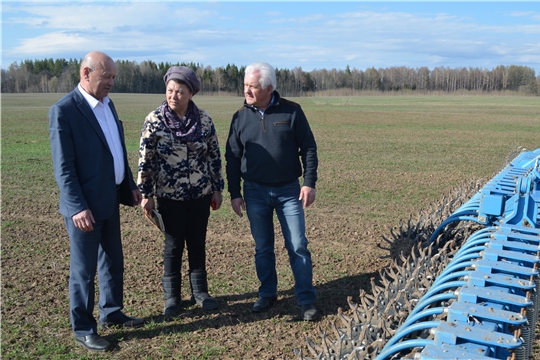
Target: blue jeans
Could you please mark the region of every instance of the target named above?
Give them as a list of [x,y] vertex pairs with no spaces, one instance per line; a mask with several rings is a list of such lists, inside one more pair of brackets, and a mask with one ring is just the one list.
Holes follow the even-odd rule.
[[299,305],[312,304],[316,301],[316,292],[312,282],[312,264],[311,255],[307,247],[308,241],[305,235],[305,222],[302,202],[298,200],[300,192],[299,180],[279,187],[266,186],[249,181],[244,181],[244,199],[251,230],[256,246],[255,261],[257,274],[260,282],[259,297],[271,297],[277,295],[277,285],[276,260],[274,249],[275,238],[274,233],[273,214],[275,210],[282,229],[285,242],[285,246],[288,251],[290,264],[295,280],[295,294]]

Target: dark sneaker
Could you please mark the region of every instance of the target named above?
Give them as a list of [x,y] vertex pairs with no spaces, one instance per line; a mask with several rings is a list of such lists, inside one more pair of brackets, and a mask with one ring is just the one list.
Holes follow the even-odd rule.
[[303,320],[308,321],[313,321],[317,319],[318,317],[318,312],[316,308],[313,304],[307,304],[301,306],[301,313]]
[[255,303],[253,307],[252,312],[257,313],[265,312],[272,307],[276,300],[277,300],[277,296],[272,296],[274,297],[260,297]]
[[145,320],[141,318],[130,317],[124,314],[122,314],[118,319],[112,320],[100,321],[100,328],[112,328],[116,327],[133,328],[137,328],[143,326],[145,322]]

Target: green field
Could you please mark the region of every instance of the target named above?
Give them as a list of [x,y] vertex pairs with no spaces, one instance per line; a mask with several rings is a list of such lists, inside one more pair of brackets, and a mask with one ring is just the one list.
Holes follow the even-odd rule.
[[[540,101],[533,97],[477,96],[388,96],[291,98],[301,104],[310,122],[318,144],[319,158],[319,178],[316,203],[307,210],[308,237],[314,262],[314,280],[319,296],[318,306],[323,316],[319,324],[297,321],[298,310],[294,297],[292,276],[281,240],[277,238],[279,302],[268,314],[256,315],[250,312],[258,288],[253,261],[254,248],[246,217],[240,219],[230,210],[228,193],[224,193],[224,207],[211,215],[208,237],[208,267],[210,291],[221,303],[220,310],[208,312],[189,307],[181,318],[172,322],[162,322],[163,303],[161,290],[162,240],[156,230],[146,223],[140,208],[121,208],[125,259],[125,304],[127,314],[149,318],[150,323],[140,330],[103,331],[104,336],[116,345],[113,353],[92,355],[74,343],[68,317],[69,242],[58,208],[58,190],[53,176],[48,136],[48,108],[62,96],[58,94],[2,94],[1,105],[2,289],[1,300],[2,314],[1,355],[3,359],[67,359],[78,358],[101,359],[170,358],[193,359],[294,359],[293,348],[306,350],[305,337],[319,339],[319,326],[328,331],[339,307],[347,309],[346,296],[357,298],[360,289],[369,290],[369,279],[389,263],[381,258],[386,252],[377,247],[389,230],[440,199],[458,185],[470,180],[487,181],[500,169],[509,153],[520,147],[532,150],[540,147]],[[163,95],[111,94],[124,125],[130,165],[136,171],[139,134],[145,116],[163,101]],[[194,101],[213,117],[223,150],[231,116],[242,104],[243,98],[194,96]],[[185,300],[189,295],[187,281],[182,289]]]

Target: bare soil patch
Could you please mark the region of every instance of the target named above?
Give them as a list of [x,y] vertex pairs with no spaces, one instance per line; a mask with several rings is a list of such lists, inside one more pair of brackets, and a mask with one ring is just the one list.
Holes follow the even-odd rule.
[[[293,289],[293,281],[279,228],[276,226],[276,248],[280,286],[278,302],[267,314],[253,314],[250,307],[257,298],[258,283],[253,263],[254,245],[250,234],[247,218],[211,217],[208,235],[208,267],[210,291],[219,301],[221,306],[218,310],[208,312],[195,307],[188,307],[179,319],[171,322],[164,322],[162,317],[163,305],[161,285],[163,241],[159,232],[147,223],[139,209],[122,208],[122,220],[125,260],[125,309],[128,314],[147,318],[151,323],[142,329],[126,331],[110,330],[101,333],[116,345],[114,358],[130,358],[137,357],[160,358],[170,354],[178,358],[253,358],[268,359],[293,358],[293,349],[303,347],[306,335],[312,338],[318,335],[318,326],[327,327],[329,319],[340,307],[347,308],[346,296],[357,296],[359,289],[368,287],[370,278],[388,262],[379,258],[384,253],[375,246],[381,242],[377,221],[354,223],[347,214],[314,212],[308,214],[308,235],[314,263],[314,280],[318,293],[318,307],[322,315],[321,323],[307,323],[300,320]],[[43,346],[46,353],[52,347],[61,347],[60,353],[84,355],[87,351],[74,344],[68,318],[69,241],[62,221],[55,208],[29,198],[19,199],[15,205],[4,201],[4,209],[32,209],[30,214],[7,210],[3,213],[2,250],[2,324],[5,329],[18,328],[18,337],[3,338],[3,358],[17,358],[23,354],[11,357],[9,353],[10,342],[23,342],[31,354],[39,355],[36,347]],[[182,289],[184,301],[189,299],[189,286],[186,272]]]

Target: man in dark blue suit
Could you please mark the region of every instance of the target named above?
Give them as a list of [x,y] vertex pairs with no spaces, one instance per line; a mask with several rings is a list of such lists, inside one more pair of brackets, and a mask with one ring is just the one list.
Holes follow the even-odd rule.
[[80,68],[80,82],[76,88],[52,106],[49,112],[50,139],[55,176],[60,190],[59,212],[63,215],[70,240],[70,278],[69,283],[70,305],[70,316],[76,342],[93,351],[107,351],[111,345],[97,333],[97,323],[93,315],[96,269],[99,282],[99,322],[101,328],[112,326],[136,327],[144,325],[144,320],[127,316],[121,311],[123,307],[123,279],[124,267],[120,226],[119,203],[132,206],[140,205],[141,195],[134,181],[128,164],[122,125],[112,102],[108,97],[116,75],[116,65],[109,56],[101,52],[91,52],[83,58]]

